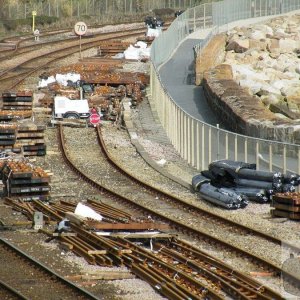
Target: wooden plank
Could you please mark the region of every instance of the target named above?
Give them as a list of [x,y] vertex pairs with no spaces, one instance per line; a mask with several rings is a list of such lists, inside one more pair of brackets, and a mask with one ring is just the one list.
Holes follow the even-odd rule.
[[288,218],[294,220],[300,220],[300,213],[290,212],[280,210],[276,209],[272,209],[271,211],[271,215],[273,216],[280,217]]
[[60,245],[61,248],[66,251],[69,251],[73,249],[73,244],[65,242],[61,242]]
[[27,101],[5,101],[4,99],[3,104],[5,106],[24,106],[28,107],[32,106],[32,102],[30,101],[31,102]]
[[86,221],[87,224],[91,227],[101,230],[151,230],[149,229],[156,230],[167,230],[169,229],[169,225],[165,224],[148,222],[142,223],[135,222],[127,223],[110,223],[100,222],[90,221]]
[[18,131],[17,136],[18,139],[23,138],[34,138],[32,137],[38,138],[43,137],[45,136],[44,132],[19,132]]
[[43,139],[38,139],[34,140],[34,139],[29,140],[17,139],[17,142],[20,146],[24,145],[23,146],[33,145],[40,144],[44,144],[45,142],[45,140]]
[[123,254],[131,254],[132,252],[132,250],[130,249],[122,249],[121,252]]
[[65,232],[61,233],[54,233],[56,232],[52,233],[52,236],[57,237],[64,237],[73,236],[77,236],[77,233],[69,233]]
[[[127,239],[148,239],[155,238],[164,239],[168,239],[174,237],[175,235],[163,233],[150,234],[146,233],[111,233],[110,232],[109,237],[114,237],[118,238],[119,237]],[[97,235],[103,235],[99,232],[97,232]],[[107,236],[107,233],[103,233],[104,236]]]
[[86,127],[87,125],[87,120],[73,120],[71,121],[67,119],[63,119],[65,120],[50,120],[51,124],[59,124],[68,125],[74,127]]
[[93,255],[106,255],[107,254],[107,250],[88,250],[88,252],[87,250],[88,254]]
[[273,207],[280,210],[292,212],[300,212],[300,206],[286,205],[285,204],[273,203],[272,206]]
[[290,205],[300,205],[300,197],[298,193],[294,193],[284,194],[276,193],[278,194],[273,195],[272,199],[276,202],[279,203]]

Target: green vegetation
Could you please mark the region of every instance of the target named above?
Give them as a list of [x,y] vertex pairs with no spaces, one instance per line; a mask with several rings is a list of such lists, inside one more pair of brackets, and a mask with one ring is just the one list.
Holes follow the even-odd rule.
[[71,27],[79,20],[86,22],[88,26],[101,25],[130,22],[142,22],[147,15],[158,16],[165,20],[173,17],[176,10],[184,10],[189,7],[212,1],[210,0],[203,1],[199,0],[0,0],[0,35],[3,30],[10,32],[29,32],[32,27],[32,12],[36,11],[35,24],[39,29],[44,30]]
[[[7,20],[2,20],[2,24],[4,28],[8,31],[14,31],[18,29],[20,27],[28,27],[32,26],[32,18],[30,17],[29,19],[29,17],[25,19]],[[35,20],[36,27],[42,25],[40,26],[48,25],[52,24],[58,21],[58,18],[56,17],[42,16],[37,16]]]

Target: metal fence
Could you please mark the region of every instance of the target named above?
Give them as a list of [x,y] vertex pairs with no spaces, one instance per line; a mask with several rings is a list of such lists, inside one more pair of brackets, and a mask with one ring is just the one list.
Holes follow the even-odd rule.
[[8,19],[23,19],[31,16],[32,11],[36,11],[37,15],[44,16],[65,17],[94,16],[101,16],[110,13],[121,14],[149,13],[154,9],[168,8],[175,9],[185,9],[199,4],[204,1],[196,0],[116,0],[63,0],[29,1],[20,1],[22,0],[10,1],[6,0],[2,5],[1,10],[2,10],[1,15]]
[[188,163],[199,170],[207,169],[209,163],[214,160],[223,159],[241,160],[247,162],[256,163],[258,169],[287,173],[291,172],[300,174],[300,146],[298,145],[253,138],[223,130],[216,126],[209,125],[194,118],[179,107],[169,94],[161,81],[158,68],[169,59],[180,43],[193,31],[210,28],[207,38],[203,40],[198,50],[205,46],[218,28],[219,31],[222,26],[234,21],[270,16],[290,12],[300,8],[300,0],[226,0],[218,2],[205,4],[189,9],[172,23],[171,27],[156,39],[152,45],[151,56],[152,63],[151,70],[151,104],[157,112],[161,122],[175,148]]

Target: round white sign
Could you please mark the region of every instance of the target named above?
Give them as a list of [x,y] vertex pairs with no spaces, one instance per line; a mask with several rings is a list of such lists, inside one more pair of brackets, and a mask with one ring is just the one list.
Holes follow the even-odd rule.
[[80,36],[85,34],[87,31],[87,25],[83,22],[77,22],[74,27],[74,30],[76,34]]

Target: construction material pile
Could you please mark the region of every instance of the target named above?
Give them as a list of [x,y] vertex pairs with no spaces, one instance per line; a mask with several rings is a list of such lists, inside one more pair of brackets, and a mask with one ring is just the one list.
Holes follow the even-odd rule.
[[33,93],[30,91],[20,91],[16,92],[6,92],[2,93],[3,106],[3,110],[31,110],[32,108],[32,103]]
[[30,91],[19,91],[15,92],[11,91],[7,91],[7,92],[2,93],[2,102],[3,100],[2,108],[0,111],[0,121],[12,121],[26,118],[30,118],[32,115],[32,105],[33,93]]
[[3,183],[3,188],[2,192],[3,196],[8,197],[17,198],[24,201],[40,200],[44,201],[48,201],[50,197],[49,193],[51,189],[49,185],[50,181],[50,175],[40,167],[35,167],[27,161],[23,160],[4,160],[0,162],[0,177]]
[[256,170],[256,165],[243,162],[227,160],[221,160],[210,163],[208,170],[204,170],[200,174],[193,177],[192,182],[193,188],[206,200],[217,205],[230,209],[243,208],[247,206],[249,200],[261,203],[265,203],[269,202],[275,193],[295,192],[295,187],[299,185],[299,175],[294,174],[284,175],[279,172],[269,172]]
[[[94,107],[101,113],[101,120],[107,120],[114,121],[118,120],[121,112],[121,102],[126,97],[130,98],[131,106],[135,107],[142,102],[146,94],[145,88],[150,82],[149,76],[141,72],[128,72],[122,71],[123,64],[112,59],[99,59],[88,60],[66,67],[60,68],[54,73],[44,73],[40,75],[41,80],[38,85],[40,90],[44,95],[39,100],[39,106],[52,110],[54,105],[54,97],[60,95],[73,100],[83,98],[88,100],[90,109]],[[62,73],[67,71],[69,73]]]
[[298,192],[295,192],[291,193],[278,193],[273,196],[271,206],[272,206],[271,211],[271,215],[274,217],[281,217],[288,218],[294,220],[300,220],[300,193]]
[[17,123],[0,124],[0,151],[7,152],[7,151],[19,154],[23,154],[25,156],[44,156],[46,153],[46,147],[44,137],[45,125],[37,125],[30,121],[23,120]]

